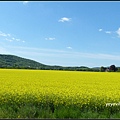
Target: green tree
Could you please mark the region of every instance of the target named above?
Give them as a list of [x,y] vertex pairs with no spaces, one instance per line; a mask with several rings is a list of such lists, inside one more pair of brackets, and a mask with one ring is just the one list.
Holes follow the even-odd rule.
[[109,69],[112,73],[113,72],[117,71],[117,69],[115,65],[111,65]]
[[106,68],[102,66],[101,66],[100,70],[101,72],[105,72]]

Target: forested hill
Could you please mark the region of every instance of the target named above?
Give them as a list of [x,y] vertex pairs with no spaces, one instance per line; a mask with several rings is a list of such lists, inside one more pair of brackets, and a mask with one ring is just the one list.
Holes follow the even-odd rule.
[[80,71],[99,71],[99,68],[95,69],[97,68],[89,68],[84,66],[78,67],[69,67],[57,66],[53,66],[42,64],[33,60],[28,59],[20,57],[14,55],[10,55],[0,54],[0,68],[9,68],[13,69],[11,68],[16,69],[33,69],[48,70],[65,70]]
[[37,69],[41,69],[45,67],[47,66],[45,65],[40,63],[29,59],[27,59],[13,55],[6,55],[0,54],[0,68],[22,68],[20,69],[25,68]]

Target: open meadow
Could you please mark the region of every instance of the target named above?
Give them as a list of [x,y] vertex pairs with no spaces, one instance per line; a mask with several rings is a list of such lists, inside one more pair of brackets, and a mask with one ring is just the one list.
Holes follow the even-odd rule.
[[0,69],[0,118],[120,118],[120,73],[114,72],[85,72],[67,71],[63,71],[41,70],[26,70],[18,69],[20,70],[14,69]]

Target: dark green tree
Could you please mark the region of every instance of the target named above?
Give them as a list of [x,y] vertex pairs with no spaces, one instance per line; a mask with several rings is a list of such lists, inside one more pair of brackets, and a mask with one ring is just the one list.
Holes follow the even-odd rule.
[[115,65],[111,65],[109,68],[110,71],[113,72],[117,71],[117,69]]
[[101,72],[105,72],[106,68],[102,66],[101,66],[100,70]]

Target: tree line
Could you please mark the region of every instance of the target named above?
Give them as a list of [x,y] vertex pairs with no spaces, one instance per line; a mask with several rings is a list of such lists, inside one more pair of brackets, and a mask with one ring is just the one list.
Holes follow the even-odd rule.
[[100,71],[101,72],[120,72],[120,68],[115,66],[116,65],[110,65],[112,66],[108,67],[101,66]]
[[18,69],[29,69],[44,70],[57,70],[72,71],[86,71],[101,72],[117,72],[119,71],[120,73],[120,68],[115,66],[116,65],[112,65],[109,67],[105,67],[103,66],[99,67],[91,68],[84,66],[76,67],[72,67],[56,66],[57,65],[53,66],[42,64],[33,60],[27,59],[13,55],[4,55],[0,54],[0,68]]

